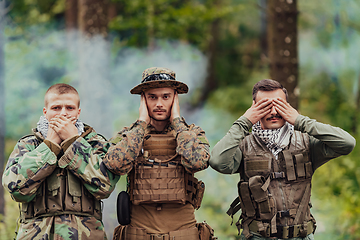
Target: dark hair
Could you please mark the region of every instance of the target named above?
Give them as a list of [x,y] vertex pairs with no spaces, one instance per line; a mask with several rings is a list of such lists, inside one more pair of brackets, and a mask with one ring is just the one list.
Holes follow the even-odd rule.
[[[47,97],[46,97],[48,93],[54,93],[59,95],[64,94],[71,93],[75,94],[79,96],[79,95],[76,89],[70,85],[63,83],[57,83],[59,84],[55,84],[50,87],[49,88],[46,92],[44,102],[45,100],[45,106],[47,106]],[[80,97],[79,100],[78,106],[80,106]]]
[[288,101],[288,93],[286,89],[282,86],[282,84],[277,81],[269,79],[264,79],[254,84],[252,95],[254,102],[258,91],[273,91],[279,89],[280,89],[284,92],[286,96],[286,100]]

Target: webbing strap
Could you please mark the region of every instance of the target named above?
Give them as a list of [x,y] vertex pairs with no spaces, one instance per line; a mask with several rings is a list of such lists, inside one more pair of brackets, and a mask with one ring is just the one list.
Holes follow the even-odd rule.
[[[271,234],[268,225],[266,226],[267,223],[261,223],[260,221],[254,220],[248,225],[248,227],[247,231],[249,230],[255,233],[261,234],[264,237],[275,237],[281,239],[287,239],[297,237],[304,237],[308,235],[309,234],[314,232],[316,227],[314,223],[310,221],[306,223],[297,225],[286,226],[274,225],[277,229],[276,233],[271,231]],[[243,234],[245,230],[245,226],[244,225],[244,229]]]
[[143,179],[150,179],[167,178],[176,178],[181,176],[182,175],[181,172],[177,171],[170,171],[162,170],[158,172],[142,172],[137,174],[140,175],[138,178]]
[[129,240],[147,240],[147,237],[146,230],[144,229],[132,227],[127,225],[124,230],[124,239]]
[[286,165],[287,180],[290,181],[296,180],[295,169],[294,170],[294,165],[291,153],[291,152],[286,150],[284,151],[283,152]]
[[305,211],[305,207],[308,205],[310,197],[311,189],[311,183],[308,183],[307,185],[298,209],[294,220],[294,225],[295,225],[299,224],[300,218]]
[[[163,194],[138,194],[134,195],[134,200],[137,201],[172,201],[179,200],[179,202],[183,202],[181,200],[182,198],[184,202],[185,200],[185,193],[180,193],[176,194],[176,193],[171,194],[167,194],[161,193]],[[136,193],[135,190],[134,193]]]
[[185,184],[182,182],[177,182],[173,183],[157,183],[139,184],[135,184],[135,188],[138,190],[147,190],[151,189],[155,190],[160,189],[171,189],[180,188]]
[[186,229],[175,231],[173,231],[169,232],[169,236],[170,240],[199,240],[199,231],[197,227],[193,227],[193,228]]
[[240,201],[239,197],[237,197],[237,199],[236,197],[232,203],[231,203],[229,208],[226,213],[230,216],[233,217],[234,213],[235,215],[237,211],[241,208]]

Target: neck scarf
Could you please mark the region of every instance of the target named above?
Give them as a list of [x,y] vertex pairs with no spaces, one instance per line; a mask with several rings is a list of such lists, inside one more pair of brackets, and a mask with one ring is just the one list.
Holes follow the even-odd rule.
[[[37,129],[43,136],[45,139],[47,136],[49,125],[49,123],[47,119],[42,115],[39,120],[37,124]],[[75,124],[75,126],[78,130],[78,134],[81,135],[84,131],[84,126],[83,122],[82,122],[78,119]]]
[[275,129],[267,129],[263,130],[261,127],[260,121],[259,120],[252,128],[252,133],[259,139],[266,144],[267,148],[272,152],[276,159],[278,158],[278,154],[285,148],[287,147],[290,141],[290,138],[294,131],[294,126],[285,121],[285,123],[281,128]]

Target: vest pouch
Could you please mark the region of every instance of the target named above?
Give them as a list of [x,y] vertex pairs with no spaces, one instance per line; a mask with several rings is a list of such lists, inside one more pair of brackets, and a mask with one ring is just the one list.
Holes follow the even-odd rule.
[[200,181],[198,181],[198,183],[196,185],[196,192],[194,200],[194,207],[196,210],[200,208],[204,193],[205,189],[205,185],[204,182]]
[[253,198],[256,203],[257,207],[257,214],[258,212],[260,218],[264,220],[271,220],[272,218],[275,214],[275,202],[271,195],[269,194],[267,190],[267,186],[265,186],[265,182],[264,177],[260,176],[255,176],[249,179],[249,187]]
[[82,189],[80,179],[75,176],[74,174],[69,171],[68,170],[67,179],[67,188],[68,190],[65,196],[65,211],[80,212],[81,212],[81,203]]
[[256,176],[262,175],[264,176],[269,174],[270,172],[272,159],[272,155],[267,153],[263,154],[265,155],[259,156],[255,155],[245,156],[244,159],[244,165],[245,175],[249,178]]
[[251,196],[249,188],[249,183],[247,182],[239,182],[238,185],[239,196],[241,200],[240,202],[241,206],[242,213],[248,217],[254,217],[256,213],[255,208],[252,202]]
[[[60,168],[56,168],[54,172],[47,178],[47,207],[49,212],[52,213],[62,211],[62,201],[60,192],[62,192],[60,188],[61,188],[62,182],[61,184],[62,179],[64,176],[60,174],[61,170]],[[35,216],[37,215],[36,210],[36,206],[35,209]],[[45,198],[45,194],[43,197]],[[35,202],[38,203],[38,201]]]
[[94,214],[94,206],[95,206],[94,202],[95,198],[89,193],[87,189],[83,186],[82,189],[81,206],[82,204],[82,212],[90,214]]

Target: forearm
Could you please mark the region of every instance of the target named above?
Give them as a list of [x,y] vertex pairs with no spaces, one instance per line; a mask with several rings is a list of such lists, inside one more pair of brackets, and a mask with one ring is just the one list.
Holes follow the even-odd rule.
[[130,172],[134,165],[135,161],[139,155],[142,148],[145,134],[145,130],[147,126],[146,122],[142,121],[136,121],[129,130],[127,129],[120,132],[117,135],[112,141],[113,141],[115,145],[111,146],[103,161],[106,167],[111,171],[116,174],[120,175],[124,175]]
[[74,141],[72,142],[70,146],[67,146],[63,156],[59,160],[59,167],[68,169],[84,183],[84,185],[95,198],[100,199],[107,198],[113,190],[119,178],[119,176],[112,173],[106,168],[102,161],[108,149],[110,144],[105,142],[103,138],[96,139],[96,137],[91,139],[90,143],[86,139],[79,137]]
[[14,150],[10,156],[2,178],[4,188],[8,190],[13,196],[16,201],[23,202],[28,202],[33,199],[39,186],[44,180],[47,177],[53,172],[56,167],[57,157],[48,147],[45,143],[41,143],[38,147],[31,149],[32,147],[25,143],[20,142],[15,146]]
[[172,123],[177,134],[177,146],[176,151],[181,157],[181,162],[187,171],[193,173],[207,168],[209,164],[208,162],[210,157],[209,145],[204,132],[201,128],[194,125],[190,127],[186,125],[183,119],[179,118],[175,118]]
[[240,141],[247,135],[249,134],[249,130],[251,129],[252,125],[251,121],[242,115],[238,120],[236,120],[228,132],[214,147],[211,153],[210,166],[220,173],[229,174],[235,173],[239,167],[242,158],[242,154],[239,148]]

